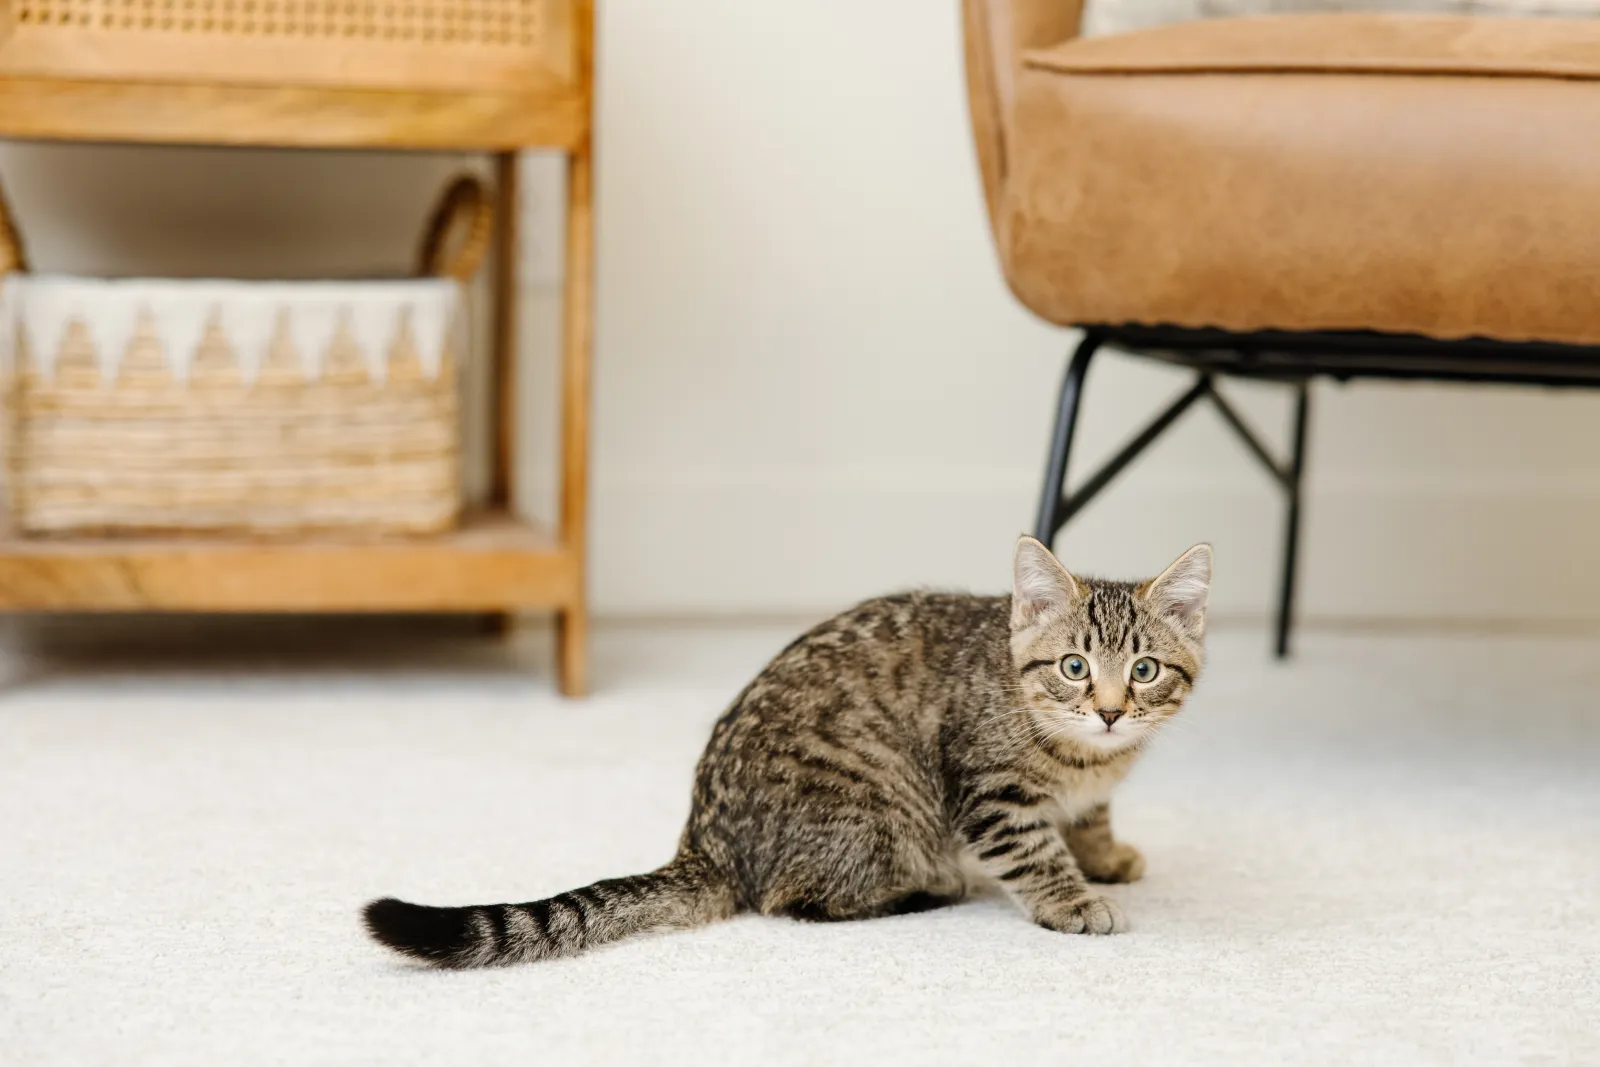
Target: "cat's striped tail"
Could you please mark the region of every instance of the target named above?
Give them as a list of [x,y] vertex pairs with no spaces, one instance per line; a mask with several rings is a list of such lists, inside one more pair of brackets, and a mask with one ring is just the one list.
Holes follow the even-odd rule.
[[377,941],[409,957],[437,967],[461,969],[561,958],[641,933],[695,927],[732,916],[738,909],[734,886],[704,858],[692,853],[682,853],[657,872],[602,881],[537,902],[469,907],[428,907],[389,898],[374,901],[363,910],[366,928]]

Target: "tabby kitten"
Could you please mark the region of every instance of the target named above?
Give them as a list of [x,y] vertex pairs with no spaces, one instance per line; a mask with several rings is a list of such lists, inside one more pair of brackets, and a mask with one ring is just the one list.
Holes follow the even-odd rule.
[[643,932],[694,927],[747,911],[818,921],[852,920],[914,912],[954,903],[981,889],[999,887],[1036,923],[1060,932],[1108,934],[1127,926],[1119,906],[1089,883],[1136,881],[1145,869],[1140,852],[1112,837],[1107,797],[1166,720],[1180,709],[1201,668],[1212,550],[1196,545],[1155,579],[1137,584],[1075,577],[1039,541],[1024,537],[1016,547],[1012,596],[984,597],[917,592],[868,601],[815,628],[782,651],[738,697],[716,725],[698,767],[688,823],[673,860],[653,873],[604,881],[529,904],[439,908],[379,899],[365,909],[366,928],[382,944],[438,967],[465,968],[563,957]]

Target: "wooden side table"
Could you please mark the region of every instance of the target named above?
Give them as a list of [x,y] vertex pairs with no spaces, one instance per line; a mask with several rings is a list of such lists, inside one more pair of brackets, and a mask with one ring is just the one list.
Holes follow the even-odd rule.
[[[0,532],[0,611],[428,612],[494,613],[504,619],[524,609],[557,611],[559,684],[569,696],[585,691],[587,615],[585,552],[591,331],[593,0],[395,0],[0,0],[0,137],[29,140],[476,151],[494,154],[498,197],[492,342],[495,403],[489,508],[444,537],[400,540],[33,539]],[[564,149],[568,159],[561,419],[562,476],[558,525],[550,532],[516,514],[512,498],[516,371],[519,149]]]

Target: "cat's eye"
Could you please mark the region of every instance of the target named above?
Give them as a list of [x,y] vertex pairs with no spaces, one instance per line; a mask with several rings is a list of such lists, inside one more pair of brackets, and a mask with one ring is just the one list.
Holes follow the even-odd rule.
[[1068,655],[1061,660],[1061,671],[1068,680],[1079,681],[1088,678],[1090,671],[1088,663],[1081,655]]
[[1159,674],[1160,666],[1154,659],[1147,657],[1142,657],[1133,664],[1131,674],[1132,679],[1137,682],[1146,683],[1153,681]]

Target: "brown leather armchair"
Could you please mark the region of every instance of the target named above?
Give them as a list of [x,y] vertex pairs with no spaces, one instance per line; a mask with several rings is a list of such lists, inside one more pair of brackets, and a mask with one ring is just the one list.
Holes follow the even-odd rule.
[[[1301,15],[1211,20],[1092,39],[1077,37],[1083,0],[963,0],[972,121],[991,223],[1006,278],[1021,302],[1047,321],[1085,330],[1064,382],[1035,533],[1048,544],[1074,514],[1193,403],[1209,399],[1284,487],[1288,514],[1277,631],[1277,654],[1286,655],[1292,617],[1309,381],[1320,375],[1600,386],[1600,23],[1590,21],[1375,14]],[[1106,345],[1196,369],[1195,384],[1073,493],[1064,490],[1074,425],[1088,363]],[[1220,374],[1289,382],[1298,393],[1292,455],[1278,462],[1215,388]]]

